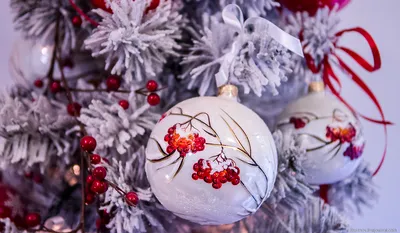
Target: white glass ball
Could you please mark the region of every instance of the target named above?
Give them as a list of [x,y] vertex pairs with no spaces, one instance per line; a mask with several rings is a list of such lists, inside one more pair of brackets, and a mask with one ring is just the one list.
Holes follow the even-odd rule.
[[279,118],[277,128],[281,130],[283,134],[294,134],[298,145],[302,148],[306,150],[306,158],[304,163],[304,167],[306,175],[306,181],[311,184],[321,185],[322,184],[331,184],[340,181],[352,174],[360,163],[360,159],[365,143],[363,136],[362,128],[359,121],[355,116],[344,104],[334,97],[324,92],[313,92],[288,105]]
[[160,121],[155,127],[152,133],[146,149],[146,172],[153,192],[166,209],[183,218],[201,224],[216,225],[233,223],[255,212],[269,195],[272,190],[277,173],[277,155],[275,145],[270,131],[261,118],[251,110],[233,100],[220,97],[197,97],[180,103],[165,113]]

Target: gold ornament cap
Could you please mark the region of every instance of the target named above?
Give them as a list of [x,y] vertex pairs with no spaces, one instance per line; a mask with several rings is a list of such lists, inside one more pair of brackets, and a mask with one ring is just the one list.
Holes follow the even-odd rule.
[[325,89],[325,85],[323,81],[314,81],[310,83],[309,86],[308,92],[310,93],[319,92],[323,92]]
[[237,86],[229,84],[222,86],[219,88],[219,92],[218,97],[223,97],[225,98],[237,100],[238,94],[238,90]]

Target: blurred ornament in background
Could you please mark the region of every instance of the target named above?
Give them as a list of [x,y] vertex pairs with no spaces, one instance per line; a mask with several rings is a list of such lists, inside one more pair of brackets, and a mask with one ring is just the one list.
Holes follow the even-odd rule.
[[286,8],[294,12],[300,12],[305,11],[312,15],[316,13],[319,8],[330,7],[328,8],[332,9],[336,6],[337,6],[339,10],[343,8],[348,4],[350,3],[350,0],[279,0],[280,3]]
[[274,142],[270,131],[261,118],[254,112],[236,101],[238,90],[234,85],[221,86],[219,97],[203,97],[193,98],[180,103],[164,114],[152,133],[146,149],[146,173],[153,192],[166,209],[185,219],[204,225],[216,225],[233,223],[255,212],[269,196],[272,190],[277,173],[277,154]]
[[310,85],[310,93],[303,97],[288,105],[278,119],[277,127],[284,134],[293,134],[300,147],[306,149],[306,161],[304,162],[305,178],[308,183],[317,185],[330,184],[340,181],[350,176],[356,169],[360,163],[365,141],[363,135],[362,128],[358,119],[344,104],[334,97],[324,91],[324,86],[323,82],[312,82]]
[[[31,41],[19,38],[15,42],[11,54],[9,64],[10,73],[17,83],[26,87],[30,87],[39,80],[43,82],[46,78],[50,69],[54,50],[54,46],[53,44],[40,41]],[[102,69],[97,67],[95,59],[91,58],[89,62],[87,58],[91,56],[78,53],[72,57],[67,57],[62,59],[62,64],[66,78],[78,76],[81,74],[89,74],[92,70],[94,72]],[[61,77],[59,65],[55,61],[54,70],[54,77],[59,78]]]

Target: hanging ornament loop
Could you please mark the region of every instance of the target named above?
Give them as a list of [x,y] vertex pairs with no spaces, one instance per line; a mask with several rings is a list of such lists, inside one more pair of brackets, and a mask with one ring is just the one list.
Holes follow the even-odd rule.
[[230,4],[225,7],[222,13],[222,17],[225,23],[234,29],[237,34],[236,38],[231,48],[230,52],[226,54],[223,60],[219,71],[216,75],[217,88],[229,83],[229,77],[232,70],[232,63],[239,53],[244,44],[252,37],[248,36],[253,33],[254,25],[258,26],[266,36],[269,36],[285,48],[302,57],[304,57],[300,40],[287,33],[266,19],[259,17],[253,17],[244,21],[243,13],[239,6],[235,4]]
[[[337,51],[341,51],[350,56],[353,60],[367,71],[372,72],[379,70],[381,67],[381,58],[379,50],[373,38],[367,31],[359,27],[339,31],[336,35],[338,39],[345,34],[354,32],[360,34],[367,41],[372,53],[374,62],[371,64],[360,55],[351,49],[339,45],[335,42],[335,49],[330,52],[331,53],[326,54],[322,62],[317,67],[309,54],[305,56],[309,69],[316,74],[321,72],[323,66],[323,80],[325,84],[333,94],[351,110],[366,120],[375,123],[383,125],[385,137],[385,147],[382,158],[378,167],[373,174],[375,176],[379,171],[386,157],[387,145],[387,125],[391,125],[392,123],[386,120],[383,110],[378,100],[371,90],[367,85],[343,60],[337,53]],[[346,72],[350,77],[368,96],[372,101],[378,110],[380,114],[381,119],[374,119],[357,112],[340,94],[342,86],[341,82],[339,78],[332,69],[331,60],[333,57],[338,63],[333,63]],[[336,83],[336,88],[333,83],[334,82]]]

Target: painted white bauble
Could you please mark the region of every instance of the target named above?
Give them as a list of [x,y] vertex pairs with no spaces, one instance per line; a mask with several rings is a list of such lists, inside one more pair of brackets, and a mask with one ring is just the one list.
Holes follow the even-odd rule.
[[306,150],[306,157],[303,165],[306,176],[306,181],[311,184],[321,185],[324,184],[331,184],[342,180],[352,174],[360,163],[360,159],[364,146],[364,141],[362,129],[359,121],[351,111],[341,102],[330,94],[321,91],[319,92],[313,92],[288,105],[279,118],[277,128],[281,130],[283,134],[294,134],[297,144],[302,148]]
[[272,190],[277,173],[277,154],[274,142],[269,129],[260,117],[251,110],[232,99],[220,97],[197,97],[180,103],[165,113],[160,121],[155,127],[152,133],[146,149],[146,172],[153,192],[166,209],[183,218],[204,225],[216,225],[233,223],[255,212],[269,195]]

